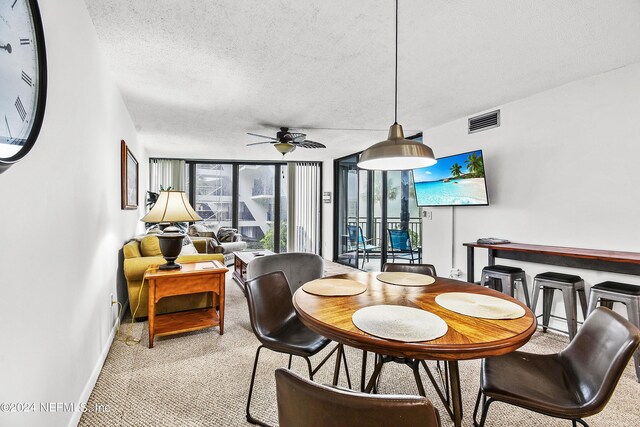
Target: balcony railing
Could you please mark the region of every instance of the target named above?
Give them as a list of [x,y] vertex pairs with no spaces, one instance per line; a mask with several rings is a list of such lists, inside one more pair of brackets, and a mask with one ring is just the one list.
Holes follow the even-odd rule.
[[[382,217],[373,217],[373,229],[367,235],[367,218],[361,217],[357,219],[354,217],[348,217],[348,225],[359,225],[362,229],[366,239],[371,239],[371,244],[380,245],[382,233],[386,233],[386,230],[382,230]],[[409,233],[413,246],[422,246],[422,220],[418,217],[413,217],[409,219],[408,226]],[[389,217],[387,220],[387,226],[391,229],[401,229],[401,222],[399,217]]]

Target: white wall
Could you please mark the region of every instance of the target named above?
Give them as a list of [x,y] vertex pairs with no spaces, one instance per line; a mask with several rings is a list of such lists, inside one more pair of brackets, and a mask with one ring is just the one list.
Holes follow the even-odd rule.
[[25,414],[0,412],[0,425],[62,426],[78,421],[80,413],[40,413],[40,402],[77,403],[88,397],[109,345],[117,309],[110,306],[110,294],[116,294],[118,252],[125,240],[141,229],[139,221],[142,211],[120,211],[120,139],[126,140],[140,164],[140,193],[146,188],[148,158],[137,141],[134,126],[99,51],[95,30],[82,0],[39,1],[44,25],[48,62],[49,88],[44,123],[37,144],[25,158],[0,176],[0,237],[0,338],[0,402],[35,402],[36,412]]
[[[500,107],[502,127],[468,135],[466,118],[426,131],[425,138],[439,157],[480,148],[484,153],[490,203],[489,207],[456,207],[452,229],[452,208],[432,208],[433,220],[423,220],[425,260],[434,261],[439,272],[447,272],[453,266],[466,272],[466,250],[461,244],[483,237],[503,237],[515,242],[627,251],[638,251],[640,247],[640,214],[638,162],[640,155],[640,63],[578,81]],[[636,277],[503,260],[498,261],[502,264],[523,266],[530,280],[537,273],[550,270],[578,274],[585,278],[589,286],[604,280],[617,280],[640,285],[640,279]],[[487,262],[486,250],[476,249],[476,279]],[[452,231],[456,233],[453,241],[454,255],[452,260],[450,245]]]

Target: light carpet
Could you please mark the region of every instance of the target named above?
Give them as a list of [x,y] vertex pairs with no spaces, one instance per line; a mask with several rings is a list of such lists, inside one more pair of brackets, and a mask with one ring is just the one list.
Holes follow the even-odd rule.
[[[130,346],[121,341],[114,341],[89,401],[89,409],[98,405],[108,409],[101,412],[89,411],[83,414],[79,426],[246,426],[245,408],[254,356],[259,343],[251,331],[245,298],[228,272],[226,290],[225,335],[219,336],[217,328],[158,338],[153,349],[148,348],[148,324],[140,321],[133,326],[132,335],[141,339],[141,344]],[[640,426],[640,385],[637,381],[631,363],[625,371],[611,400],[603,412],[587,419],[591,427]],[[262,350],[252,406],[252,415],[272,425],[277,425],[277,412],[274,372],[277,367],[286,367],[288,356]],[[486,426],[571,426],[570,422],[551,418],[500,403],[494,403],[490,409]],[[473,426],[471,418],[479,383],[479,360],[459,362],[464,412],[463,426]],[[418,394],[411,370],[404,365],[388,364],[384,367],[380,385],[380,393]],[[567,345],[569,339],[561,334],[537,332],[523,350],[537,353],[551,353],[559,351]],[[347,353],[353,387],[359,387],[361,351],[348,348]],[[452,424],[426,377],[423,372],[423,378],[428,396],[439,409],[444,427]],[[324,383],[331,383],[333,365],[332,360],[316,376],[315,380]],[[350,268],[327,262],[326,274],[349,272]],[[307,370],[303,360],[294,358],[293,370],[304,376]],[[312,359],[314,365],[334,346],[330,346]],[[346,380],[343,372],[340,384],[346,387]],[[124,322],[121,331],[127,332],[128,324]]]

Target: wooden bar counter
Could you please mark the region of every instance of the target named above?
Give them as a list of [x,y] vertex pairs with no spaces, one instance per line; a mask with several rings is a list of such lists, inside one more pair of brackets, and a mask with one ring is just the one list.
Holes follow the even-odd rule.
[[467,249],[467,282],[474,282],[474,248],[488,249],[488,265],[495,265],[495,259],[500,258],[535,263],[553,265],[634,275],[640,276],[640,253],[606,250],[537,245],[518,243],[496,244],[481,244],[473,242],[463,244]]

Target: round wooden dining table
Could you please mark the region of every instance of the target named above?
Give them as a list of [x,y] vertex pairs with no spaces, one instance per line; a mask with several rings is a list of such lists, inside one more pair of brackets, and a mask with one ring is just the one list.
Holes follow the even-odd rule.
[[[518,300],[497,291],[471,283],[438,277],[433,284],[426,286],[401,286],[385,283],[376,279],[377,272],[356,272],[347,274],[336,275],[331,278],[356,280],[367,285],[366,292],[352,296],[317,296],[306,292],[301,288],[296,291],[293,298],[293,303],[299,319],[308,327],[318,333],[339,343],[381,355],[407,359],[447,361],[451,396],[451,409],[447,408],[456,427],[461,426],[462,414],[458,361],[505,354],[513,351],[525,344],[536,330],[536,319],[531,310]],[[444,336],[430,341],[418,342],[404,342],[376,337],[360,330],[352,323],[352,315],[359,309],[375,305],[398,305],[426,310],[441,317],[448,324],[448,331]],[[437,304],[434,299],[440,294],[448,292],[466,292],[488,295],[514,302],[525,309],[525,315],[516,319],[496,320],[472,317],[451,311]],[[381,365],[376,365],[373,376],[380,372]]]

